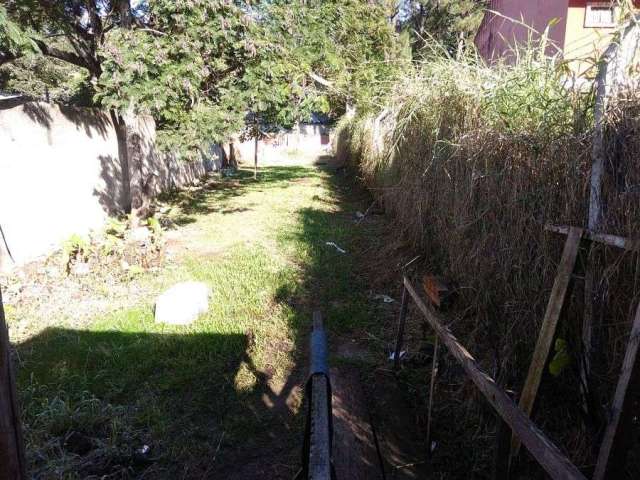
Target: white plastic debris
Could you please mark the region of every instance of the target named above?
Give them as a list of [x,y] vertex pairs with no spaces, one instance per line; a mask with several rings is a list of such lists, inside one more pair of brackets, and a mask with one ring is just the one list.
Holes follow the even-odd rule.
[[139,449],[139,453],[142,455],[146,455],[150,451],[150,447],[148,445],[144,445]]
[[365,214],[363,212],[359,211],[358,210],[355,214],[355,216],[359,219],[361,219],[365,217]]
[[395,302],[395,300],[389,296],[384,294],[378,294],[374,296],[375,301],[376,300],[381,300],[385,303],[391,303]]
[[336,244],[337,243],[331,242],[326,242],[326,245],[334,247],[337,251],[343,254],[346,254],[347,252]]
[[[394,361],[395,359],[395,352],[391,352],[388,359],[391,361]],[[402,350],[399,354],[399,358],[401,359],[406,355],[406,351]]]
[[206,283],[190,281],[179,283],[175,285],[166,291],[157,298],[155,308],[155,321],[159,323],[163,323],[175,325],[187,325],[192,323],[202,314],[208,311],[208,302],[210,294],[210,288]]

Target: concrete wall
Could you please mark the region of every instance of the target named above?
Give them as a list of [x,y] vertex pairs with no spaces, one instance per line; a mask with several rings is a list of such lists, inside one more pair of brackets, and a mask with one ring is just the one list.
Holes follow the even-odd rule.
[[[205,173],[204,162],[186,163],[171,155],[160,155],[154,150],[155,126],[152,118],[128,118],[132,124],[125,130],[115,116],[95,110],[66,107],[35,102],[19,104],[2,102],[0,106],[0,225],[16,263],[21,264],[49,252],[74,233],[84,234],[103,225],[108,215],[126,211],[130,208],[132,199],[131,179],[143,181],[149,172],[157,172],[157,180],[152,186],[155,193],[189,184]],[[132,146],[126,142],[134,138],[144,146],[137,157],[137,164],[129,165],[127,158],[131,153]],[[4,244],[0,237],[0,268],[8,268],[10,264]]]
[[[263,163],[265,154],[267,163],[271,163],[272,154],[276,154],[286,150],[299,152],[305,154],[315,154],[320,155],[323,151],[331,149],[331,138],[332,130],[329,126],[317,124],[307,124],[303,123],[296,126],[290,130],[281,132],[270,136],[260,141],[259,148],[259,162]],[[243,142],[238,142],[236,146],[239,154],[239,162],[246,164],[253,164],[254,158],[254,140],[248,140]]]

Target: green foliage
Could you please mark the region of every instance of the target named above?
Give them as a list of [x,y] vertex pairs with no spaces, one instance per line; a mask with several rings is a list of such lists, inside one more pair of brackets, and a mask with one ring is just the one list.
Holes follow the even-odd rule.
[[555,343],[555,353],[553,358],[549,364],[549,371],[554,377],[558,377],[570,364],[570,358],[567,347],[567,343],[564,339],[558,338]]
[[20,27],[20,25],[11,19],[9,17],[6,7],[0,5],[0,53],[0,59],[2,59],[2,55],[17,55],[26,51],[33,52],[37,51],[37,47],[35,43],[29,36],[28,31]]
[[[347,104],[356,105],[362,110],[367,110],[378,103],[401,68],[407,65],[409,59],[403,52],[399,38],[388,19],[390,11],[384,4],[354,0],[313,1],[293,4],[286,2],[275,2],[269,15],[277,20],[272,27],[284,49],[283,63],[299,73],[296,85],[300,92],[316,91],[321,98],[308,95],[301,97],[300,106],[306,108],[305,102],[309,102],[307,110],[316,109],[336,114],[343,113]],[[331,87],[318,86],[311,78],[312,73],[331,82]]]
[[153,234],[154,241],[160,238],[163,232],[162,227],[158,218],[154,217],[149,217],[147,221],[148,226]]
[[124,237],[127,227],[127,222],[114,217],[109,217],[107,221],[107,225],[106,226],[105,231],[107,235],[122,239]]
[[0,66],[0,88],[8,91],[21,93],[36,98],[48,98],[52,101],[83,106],[88,106],[92,105],[93,90],[88,80],[87,72],[78,67],[53,58],[34,53],[29,53],[10,63]]
[[[156,119],[160,145],[189,157],[195,155],[207,144],[224,142],[247,126],[249,136],[259,135],[257,125],[288,127],[319,112],[337,116],[349,105],[357,105],[362,111],[379,104],[400,65],[406,64],[408,58],[390,20],[390,9],[382,2],[343,0],[295,2],[269,1],[152,0],[137,2],[135,9],[114,0],[60,1],[11,0],[0,21],[0,42],[12,44],[13,57],[0,58],[0,65],[10,60],[15,63],[5,70],[0,82],[14,90],[40,97],[49,92],[57,99],[76,102],[78,97],[95,89],[94,101],[97,105],[124,113],[148,113]],[[31,45],[35,56],[15,59],[25,55],[26,43]],[[86,70],[86,74],[78,75],[78,68]]]
[[130,30],[115,29],[107,34],[105,43],[100,50],[103,72],[99,80],[99,93],[97,98],[104,106],[126,111],[132,109],[137,112],[149,113],[154,116],[165,145],[175,148],[182,146],[195,151],[202,143],[203,139],[219,142],[241,127],[243,120],[243,96],[239,94],[235,80],[242,75],[244,66],[254,53],[248,37],[249,20],[240,8],[228,2],[212,2],[203,0],[181,1],[159,0],[149,3],[147,28]]
[[489,5],[487,0],[420,0],[401,2],[405,19],[401,23],[401,28],[405,31],[409,32],[412,39],[412,45],[416,58],[422,58],[425,47],[437,44],[443,47],[450,53],[456,52],[460,42],[469,42],[473,40],[484,15],[483,11]]
[[90,252],[91,245],[89,240],[81,235],[77,234],[72,234],[68,239],[64,241],[62,246],[63,250],[63,262],[68,272],[73,261],[78,259],[84,261],[87,259]]

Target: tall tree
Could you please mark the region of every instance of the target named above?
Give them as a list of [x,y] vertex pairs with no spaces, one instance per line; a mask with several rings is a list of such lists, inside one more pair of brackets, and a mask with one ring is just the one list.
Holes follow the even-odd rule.
[[[32,72],[38,81],[58,80],[52,71],[60,69],[63,63],[73,67],[74,72],[80,70],[85,71],[86,83],[83,89],[87,91],[95,86],[102,73],[102,60],[100,53],[107,32],[129,25],[136,19],[142,26],[145,10],[145,2],[139,2],[139,8],[132,8],[129,0],[6,0],[0,10],[0,66],[18,61],[16,69],[4,67],[4,84],[10,83],[10,79],[20,76],[20,67],[24,76],[24,68],[36,64],[41,70]],[[36,80],[34,92],[29,90],[29,82],[22,81],[19,85],[25,93],[35,95],[40,94]],[[34,55],[54,60],[33,60]],[[20,59],[31,57],[21,64]],[[13,32],[13,35],[1,34],[4,32]],[[47,73],[37,79],[39,73]]]
[[[94,91],[97,104],[117,110],[150,113],[156,118],[161,138],[165,145],[196,151],[206,142],[221,142],[240,129],[245,122],[289,126],[318,112],[340,115],[348,104],[358,104],[362,109],[372,105],[385,89],[399,64],[407,60],[398,54],[398,36],[390,19],[390,0],[309,0],[293,2],[278,0],[140,0],[132,4],[127,0],[6,0],[5,17],[0,17],[0,64],[35,55],[41,58],[51,58],[86,71],[86,82]],[[13,86],[37,91],[41,86],[14,72],[9,76]],[[33,71],[41,77],[61,64],[57,63]]]
[[400,28],[410,33],[414,55],[419,58],[434,39],[438,43],[438,48],[443,45],[451,54],[458,49],[461,43],[472,41],[483,18],[483,12],[489,2],[485,0],[401,0],[399,5],[398,22]]
[[155,116],[163,143],[176,148],[182,146],[196,151],[203,141],[219,142],[242,126],[246,107],[246,94],[238,88],[247,66],[257,54],[252,39],[253,22],[240,7],[229,1],[191,0],[155,0],[147,5],[142,26],[130,29],[119,28],[107,33],[100,50],[103,72],[98,83],[99,93],[97,97],[103,105],[117,109],[148,113]]

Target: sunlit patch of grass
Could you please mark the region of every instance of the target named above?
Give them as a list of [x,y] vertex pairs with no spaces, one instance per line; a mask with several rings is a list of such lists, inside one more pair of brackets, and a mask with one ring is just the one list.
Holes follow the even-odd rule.
[[[354,259],[325,244],[330,240],[349,250],[354,231],[349,216],[340,212],[346,205],[332,174],[312,168],[279,167],[262,169],[258,182],[251,179],[251,172],[241,171],[236,178],[224,179],[202,189],[179,193],[168,199],[177,228],[174,233],[187,248],[158,272],[140,274],[135,287],[159,292],[179,281],[192,280],[206,282],[213,292],[208,312],[188,327],[171,326],[154,323],[152,298],[139,298],[133,290],[127,306],[92,320],[83,330],[71,329],[62,321],[19,345],[20,369],[19,380],[31,469],[38,478],[82,478],[92,475],[118,475],[122,479],[145,474],[145,478],[201,477],[216,450],[218,464],[225,464],[227,451],[259,446],[262,435],[282,427],[282,414],[274,406],[288,404],[286,415],[296,416],[301,400],[284,387],[306,346],[300,340],[308,330],[312,308],[322,308],[330,326],[338,330],[365,324],[364,294],[352,271]],[[287,429],[288,438],[299,438],[300,421]],[[149,454],[139,453],[145,444],[150,447]]]

